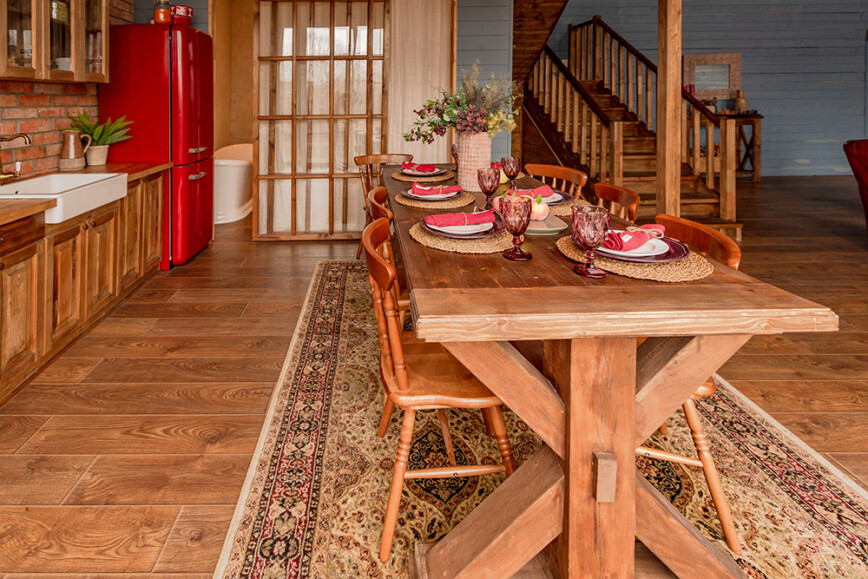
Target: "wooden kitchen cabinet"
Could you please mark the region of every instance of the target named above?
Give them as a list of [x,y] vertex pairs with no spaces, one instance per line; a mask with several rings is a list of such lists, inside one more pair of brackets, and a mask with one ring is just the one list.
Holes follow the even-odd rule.
[[119,221],[117,205],[113,205],[110,209],[86,221],[82,227],[84,229],[85,245],[84,317],[86,321],[93,319],[118,296],[119,286],[117,261],[118,255]]
[[163,214],[164,174],[162,173],[142,179],[142,233],[143,273],[146,273],[158,267],[162,258],[163,242]]
[[0,38],[7,39],[0,47],[0,78],[42,80],[62,82],[108,82],[108,0],[4,0],[5,7],[0,5]]
[[119,284],[122,291],[130,288],[137,284],[143,273],[143,229],[142,225],[143,211],[142,205],[143,197],[143,179],[129,184],[126,197],[119,201],[120,213],[120,228]]
[[47,350],[63,344],[75,336],[83,322],[84,314],[82,296],[82,286],[84,278],[84,233],[83,224],[78,223],[48,238],[47,249],[47,280],[46,292],[49,297],[50,308],[46,313],[47,333]]
[[43,343],[41,339],[44,244],[41,240],[32,243],[21,249],[0,257],[0,348],[0,395],[5,394],[32,369],[43,353]]

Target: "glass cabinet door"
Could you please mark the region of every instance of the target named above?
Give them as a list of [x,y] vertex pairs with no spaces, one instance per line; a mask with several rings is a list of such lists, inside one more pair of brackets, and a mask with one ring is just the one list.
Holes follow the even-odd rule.
[[50,79],[55,80],[70,80],[74,78],[73,69],[73,29],[77,15],[71,0],[47,0],[48,9],[49,53],[48,67],[50,71]]
[[105,0],[84,0],[85,17],[84,38],[84,68],[86,75],[86,80],[92,82],[107,82],[107,36],[106,31],[108,26],[107,17],[107,10],[105,10]]
[[0,5],[0,28],[5,29],[6,43],[5,57],[4,61],[0,66],[3,76],[31,78],[35,76],[36,70],[34,51],[34,27],[36,20],[34,13],[34,0],[5,0],[4,6]]

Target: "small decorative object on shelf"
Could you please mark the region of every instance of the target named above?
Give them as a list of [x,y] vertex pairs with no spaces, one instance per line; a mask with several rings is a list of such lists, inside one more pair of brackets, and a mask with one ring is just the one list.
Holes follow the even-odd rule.
[[91,137],[92,141],[85,154],[89,166],[106,165],[109,145],[129,139],[128,130],[133,121],[126,121],[125,115],[113,122],[110,117],[105,123],[96,124],[91,121],[85,111],[81,111],[77,117],[70,116],[72,129]]
[[406,141],[421,141],[431,144],[437,136],[444,136],[449,129],[457,130],[458,182],[465,190],[479,191],[477,170],[489,167],[491,159],[491,137],[501,130],[512,131],[515,127],[514,115],[515,100],[519,90],[518,85],[506,78],[495,79],[493,74],[487,83],[480,86],[478,80],[480,69],[475,63],[470,71],[460,70],[461,80],[459,89],[454,95],[442,90],[440,99],[427,101],[423,107],[415,112],[417,116],[412,128],[403,136]]
[[748,103],[743,90],[736,90],[736,97],[734,101],[734,108],[735,114],[745,114],[748,109]]
[[170,2],[169,0],[154,0],[154,23],[166,24],[170,23],[172,18]]

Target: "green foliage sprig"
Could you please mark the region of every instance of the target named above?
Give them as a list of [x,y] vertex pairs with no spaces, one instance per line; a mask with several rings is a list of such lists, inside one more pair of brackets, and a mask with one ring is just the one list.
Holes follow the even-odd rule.
[[93,146],[108,145],[127,140],[131,138],[128,134],[128,128],[132,121],[126,121],[125,115],[113,122],[110,117],[105,123],[100,124],[96,124],[90,120],[86,112],[82,110],[77,116],[68,115],[71,121],[71,128],[91,137]]

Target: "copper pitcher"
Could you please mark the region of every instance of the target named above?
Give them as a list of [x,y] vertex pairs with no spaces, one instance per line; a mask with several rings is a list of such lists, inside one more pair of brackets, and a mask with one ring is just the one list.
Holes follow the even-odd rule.
[[[74,130],[62,130],[62,145],[60,159],[83,159],[86,152],[90,146],[92,141],[91,136],[82,134],[78,131]],[[86,144],[82,146],[82,140],[86,140]]]

